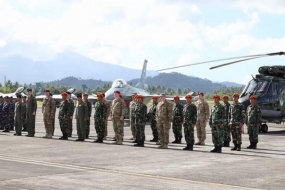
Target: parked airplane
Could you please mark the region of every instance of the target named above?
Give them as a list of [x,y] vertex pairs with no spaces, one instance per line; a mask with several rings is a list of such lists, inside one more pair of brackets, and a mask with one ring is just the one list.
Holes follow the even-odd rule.
[[1,93],[0,91],[0,96],[4,96],[3,97],[7,96],[11,97],[12,95],[14,101],[15,99],[16,101],[16,95],[18,94],[22,94],[20,95],[25,96],[27,95],[22,92],[25,90],[25,87],[20,87],[13,93]]

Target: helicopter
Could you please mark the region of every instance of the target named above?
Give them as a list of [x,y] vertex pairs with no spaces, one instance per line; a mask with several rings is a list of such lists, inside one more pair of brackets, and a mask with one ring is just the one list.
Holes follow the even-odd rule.
[[[285,66],[279,65],[275,65],[273,66],[263,66],[258,69],[259,74],[258,74],[249,81],[240,94],[239,102],[243,104],[245,109],[249,106],[250,102],[249,96],[253,95],[257,96],[257,104],[261,109],[262,124],[259,127],[259,132],[268,133],[268,127],[267,123],[272,123],[279,124],[284,123],[285,119],[285,93],[284,95],[285,87]],[[218,65],[210,68],[210,69],[214,69],[233,64],[254,59],[266,57],[270,56],[285,55],[285,52],[276,52],[274,53],[262,54],[234,57],[214,60],[195,63],[172,67],[158,70],[156,71],[160,71],[177,68],[202,64],[221,61],[225,61],[229,60],[238,59],[238,60]]]

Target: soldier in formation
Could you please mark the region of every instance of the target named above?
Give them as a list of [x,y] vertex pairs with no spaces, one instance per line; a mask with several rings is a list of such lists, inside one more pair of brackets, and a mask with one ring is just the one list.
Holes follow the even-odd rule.
[[192,97],[191,95],[187,95],[185,98],[186,100],[186,104],[184,105],[183,112],[183,123],[185,139],[187,146],[182,150],[188,150],[193,151],[193,146],[195,141],[194,134],[194,128],[196,124],[197,118],[197,109],[196,105],[191,102],[192,101]]
[[204,100],[204,94],[203,92],[199,92],[198,95],[199,98],[196,105],[197,107],[197,121],[196,126],[197,132],[197,136],[199,140],[195,145],[205,145],[206,135],[206,126],[207,122],[209,119],[209,107],[208,103]]
[[71,114],[72,116],[72,111],[70,103],[67,99],[67,94],[68,93],[64,92],[62,94],[61,92],[62,100],[62,101],[59,108],[59,112],[58,116],[61,132],[62,130],[62,137],[61,137],[58,139],[64,140],[68,140],[68,123],[70,119]]
[[73,123],[72,123],[75,107],[74,102],[71,97],[71,93],[70,92],[66,92],[67,94],[67,100],[69,101],[71,109],[71,113],[70,117],[68,121],[68,137],[72,137],[73,125]]
[[23,121],[22,124],[23,122],[23,127],[22,131],[27,131],[27,122],[26,118],[27,114],[27,96],[23,96],[22,99],[23,113],[24,117],[23,115]]
[[147,118],[150,122],[150,124],[152,132],[153,138],[153,139],[149,141],[152,142],[158,142],[158,132],[156,120],[156,110],[158,102],[158,98],[157,96],[153,96],[152,99],[152,104],[147,115]]
[[172,127],[175,139],[172,143],[176,143],[180,144],[181,142],[182,137],[182,133],[183,111],[183,107],[181,103],[180,102],[180,97],[175,95],[174,100],[173,112]]
[[104,139],[105,141],[108,134],[108,129],[107,129],[109,114],[110,116],[110,109],[111,105],[110,104],[105,98],[105,94],[103,92],[102,94],[103,98],[103,102],[105,103],[107,109],[106,112],[105,126],[104,129]]
[[85,131],[86,135],[86,139],[89,139],[90,127],[90,121],[92,110],[92,105],[90,101],[88,99],[88,94],[86,93],[83,94],[84,101],[87,106],[88,110],[88,117],[85,123],[86,123],[86,133]]
[[223,140],[224,144],[223,145],[224,147],[228,147],[230,146],[231,136],[229,122],[230,116],[229,112],[230,114],[230,106],[229,99],[228,95],[227,95],[223,96],[223,98],[225,119],[224,134]]
[[37,108],[37,103],[36,99],[32,94],[32,89],[27,89],[28,98],[27,101],[27,128],[28,134],[26,136],[30,137],[34,137],[35,131],[35,120]]
[[133,143],[136,143],[136,137],[135,122],[134,110],[137,102],[136,99],[137,93],[133,93],[132,96],[132,100],[129,105],[129,111],[130,125],[132,136],[133,137],[129,140],[134,140]]
[[53,98],[51,96],[50,98],[50,93],[49,89],[47,89],[44,91],[46,96],[43,101],[42,110],[43,117],[46,133],[44,137],[45,138],[52,138],[53,134],[53,128],[52,123],[54,119],[55,111],[55,102]]
[[107,107],[105,103],[103,102],[103,98],[104,98],[103,94],[98,94],[97,97],[97,102],[95,104],[95,111],[94,115],[95,125],[95,129],[98,137],[96,141],[93,142],[103,143],[105,128],[105,122],[107,118]]
[[78,139],[75,140],[78,141],[84,141],[86,137],[86,133],[85,135],[86,129],[86,121],[88,118],[88,109],[87,104],[83,101],[82,100],[82,94],[77,94],[77,104],[75,114],[76,124]]
[[2,132],[10,132],[10,118],[14,116],[14,115],[11,114],[13,113],[11,105],[9,101],[9,97],[7,96],[5,96],[4,98],[3,109],[2,107],[3,114],[2,119],[3,117],[3,123],[4,131]]
[[136,96],[137,102],[135,105],[134,112],[135,127],[136,133],[136,144],[133,146],[139,146],[144,147],[145,135],[145,127],[147,115],[147,107],[143,102],[143,97],[142,95],[138,95]]
[[54,110],[54,115],[52,121],[52,135],[54,135],[55,127],[55,121],[56,107],[56,103],[54,99],[52,98],[53,96],[52,92],[51,94],[50,92],[50,97],[53,99],[55,103]]
[[14,122],[15,130],[15,134],[13,135],[18,136],[22,136],[22,125],[24,114],[22,103],[22,98],[20,94],[17,95],[17,100],[15,104],[14,117],[15,124]]
[[13,101],[13,97],[11,97],[13,96],[9,97],[9,105],[10,103],[9,107],[11,111],[10,110],[11,114],[11,115],[9,119],[10,130],[13,131],[14,131],[14,115],[15,105]]

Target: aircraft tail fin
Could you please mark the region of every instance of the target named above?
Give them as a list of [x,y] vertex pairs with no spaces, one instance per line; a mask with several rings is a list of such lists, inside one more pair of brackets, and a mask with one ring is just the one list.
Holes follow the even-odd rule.
[[144,61],[144,62],[142,70],[141,77],[139,83],[135,86],[138,88],[144,89],[147,88],[146,83],[145,85],[146,74],[147,62],[149,61],[145,60]]

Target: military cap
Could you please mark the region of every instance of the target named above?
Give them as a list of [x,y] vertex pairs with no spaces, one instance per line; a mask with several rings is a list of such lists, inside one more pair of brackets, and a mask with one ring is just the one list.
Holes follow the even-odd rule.
[[27,96],[23,96],[23,98],[27,98]]
[[158,97],[157,96],[153,96],[152,99],[158,99]]
[[67,91],[66,93],[70,95],[71,95],[71,92]]
[[143,99],[143,96],[141,95],[137,95],[136,98],[139,99]]
[[22,98],[21,94],[17,94],[17,98]]
[[174,100],[177,99],[179,100],[180,98],[178,95],[174,97]]
[[224,99],[229,99],[229,96],[228,95],[224,95],[223,98]]
[[84,93],[83,95],[84,97],[88,97],[88,93]]
[[252,95],[251,94],[250,99],[255,99],[256,101],[257,97],[256,95]]
[[166,94],[165,93],[161,93],[160,96],[166,96]]
[[231,96],[234,97],[238,97],[239,99],[239,94],[237,93],[235,93]]
[[44,93],[45,92],[50,92],[50,90],[49,89],[45,89]]
[[75,96],[77,96],[77,98],[82,98],[82,95],[83,94],[79,93]]
[[104,97],[103,94],[99,93],[98,95],[97,93],[97,97],[99,97],[103,98]]
[[213,96],[213,99],[220,99],[220,95],[216,94]]
[[66,92],[62,92],[61,95],[63,96],[67,96],[67,93]]
[[204,93],[203,92],[199,92],[198,95],[200,95],[204,96]]
[[192,95],[189,94],[185,96],[185,99],[190,98],[188,99],[192,99]]
[[27,92],[32,91],[32,90],[33,89],[29,88],[28,87]]
[[121,94],[120,91],[116,90],[113,92],[116,93]]

